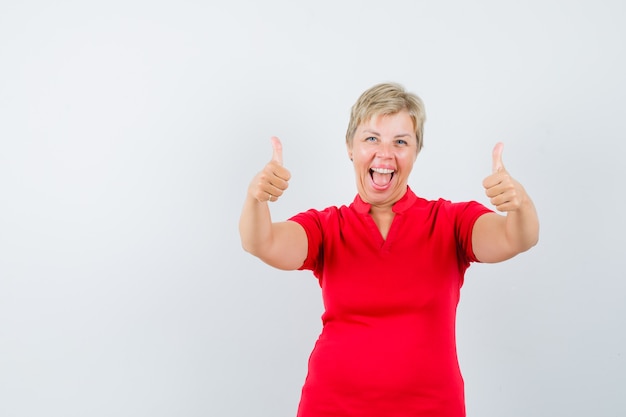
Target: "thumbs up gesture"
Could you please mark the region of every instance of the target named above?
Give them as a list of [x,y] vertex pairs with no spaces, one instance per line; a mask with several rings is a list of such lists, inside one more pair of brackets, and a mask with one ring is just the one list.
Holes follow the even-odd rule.
[[278,137],[271,137],[273,152],[272,159],[265,166],[253,179],[249,187],[249,192],[251,196],[261,203],[270,201],[271,202],[277,201],[278,199],[288,187],[288,182],[291,176],[290,172],[283,166],[282,145]]
[[526,192],[519,182],[513,179],[506,170],[502,161],[503,143],[500,142],[495,145],[492,155],[492,174],[487,177],[483,180],[483,186],[487,196],[498,211],[505,212],[515,211],[519,209],[527,198]]

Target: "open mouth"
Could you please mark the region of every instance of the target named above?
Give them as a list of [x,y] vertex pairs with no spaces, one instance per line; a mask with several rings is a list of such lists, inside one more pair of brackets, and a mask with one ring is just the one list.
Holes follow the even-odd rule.
[[382,168],[371,168],[369,171],[370,176],[374,184],[379,187],[384,187],[388,186],[391,182],[396,171],[392,169]]

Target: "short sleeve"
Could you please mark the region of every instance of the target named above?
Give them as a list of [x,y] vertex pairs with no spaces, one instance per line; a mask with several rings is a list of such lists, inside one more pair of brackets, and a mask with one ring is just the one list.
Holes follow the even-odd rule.
[[323,252],[322,248],[323,236],[323,221],[324,217],[322,212],[311,208],[310,210],[297,214],[288,219],[301,225],[304,229],[306,233],[308,241],[308,249],[307,256],[303,264],[299,269],[302,270],[312,270],[319,279],[323,266]]
[[474,225],[477,219],[484,214],[494,212],[483,205],[475,201],[451,204],[453,214],[455,234],[460,255],[468,262],[479,262],[473,251],[472,242],[472,234]]

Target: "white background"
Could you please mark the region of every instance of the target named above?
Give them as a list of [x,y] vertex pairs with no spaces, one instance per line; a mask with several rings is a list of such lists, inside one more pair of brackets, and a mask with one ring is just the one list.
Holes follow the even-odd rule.
[[472,266],[466,276],[458,318],[459,355],[465,379],[468,417],[626,416],[625,195],[626,4],[621,0],[567,1],[236,1],[226,3],[206,1],[2,1],[0,5],[0,415],[4,417],[45,416],[294,416],[310,350],[320,330],[321,301],[318,284],[310,272],[280,272],[272,269],[241,250],[236,224],[249,180],[271,157],[270,135],[283,139],[285,164],[293,173],[289,191],[271,210],[278,221],[305,209],[349,203],[357,192],[343,140],[351,105],[363,90],[381,81],[397,81],[423,98],[428,112],[424,145],[409,184],[422,197],[487,202],[480,182],[491,170],[491,150],[496,141],[505,141],[504,165],[532,194],[541,218],[540,245],[504,264]]

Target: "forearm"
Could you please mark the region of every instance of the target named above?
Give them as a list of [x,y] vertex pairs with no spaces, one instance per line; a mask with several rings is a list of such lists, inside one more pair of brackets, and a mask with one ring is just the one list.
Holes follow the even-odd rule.
[[267,202],[260,202],[255,198],[248,194],[244,203],[239,223],[239,229],[242,246],[244,250],[256,256],[260,256],[262,248],[267,248],[270,244],[272,240],[272,222],[269,208]]
[[537,212],[531,199],[526,195],[524,200],[518,209],[507,213],[505,227],[506,238],[510,246],[515,252],[520,253],[525,251],[537,244],[539,236],[539,222]]
[[282,146],[278,138],[272,137],[274,151],[272,159],[253,179],[250,183],[242,211],[239,224],[240,237],[243,249],[270,265],[280,269],[291,270],[299,268],[303,263],[307,255],[308,245],[307,235],[302,226],[295,222],[286,221],[273,223],[271,217],[268,202],[276,202],[287,188],[290,177],[289,171],[282,166]]

